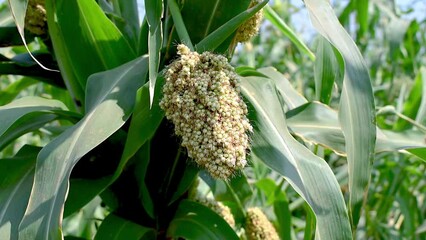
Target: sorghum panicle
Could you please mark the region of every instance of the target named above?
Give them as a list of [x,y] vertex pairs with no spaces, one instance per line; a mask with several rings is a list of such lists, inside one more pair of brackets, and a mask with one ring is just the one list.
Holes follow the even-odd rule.
[[30,32],[36,35],[42,35],[46,33],[47,31],[47,22],[45,6],[45,0],[29,0],[28,2],[26,15],[25,20],[25,29],[26,29]]
[[163,98],[159,104],[165,112],[166,117],[174,123],[176,135],[181,136],[182,140],[181,145],[187,149],[188,155],[200,166],[207,170],[214,178],[229,179],[235,172],[244,168],[246,164],[246,153],[249,147],[249,138],[248,133],[253,130],[247,118],[247,108],[240,95],[238,77],[234,70],[225,57],[208,52],[200,54],[190,51],[185,45],[181,44],[177,46],[180,57],[169,65],[165,74],[166,81],[163,88]]
[[220,202],[216,202],[216,201],[212,199],[203,198],[196,198],[196,201],[211,209],[224,219],[233,229],[235,226],[235,221],[234,216],[233,216],[229,207]]
[[[260,10],[253,16],[241,25],[237,30],[236,37],[235,37],[237,42],[242,42],[240,43],[246,42],[248,41],[258,33],[263,16],[262,10]],[[252,0],[249,6],[249,8],[250,8],[256,5],[261,1],[259,0]]]
[[248,240],[266,240],[264,239],[273,240],[279,240],[279,237],[275,229],[272,224],[267,218],[260,208],[255,207],[247,209],[246,224],[245,229]]

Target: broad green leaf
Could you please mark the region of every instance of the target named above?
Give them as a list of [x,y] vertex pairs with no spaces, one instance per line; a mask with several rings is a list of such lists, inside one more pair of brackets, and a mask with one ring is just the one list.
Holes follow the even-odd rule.
[[289,80],[287,79],[280,73],[275,69],[271,67],[266,67],[268,68],[262,68],[257,71],[261,73],[270,79],[274,80],[274,84],[276,85],[278,91],[283,98],[284,101],[286,105],[289,109],[292,109],[300,106],[306,103],[307,103],[307,101],[305,97],[295,90],[295,89],[291,84]]
[[[323,104],[316,102],[312,102],[287,112],[287,123],[292,132],[307,142],[310,142],[321,145],[334,151],[340,155],[346,155],[345,142],[344,136],[338,119],[338,112]],[[424,133],[419,131],[409,130],[402,132],[397,132],[386,130],[377,129],[376,146],[375,151],[376,153],[388,151],[393,151],[404,150],[413,148],[426,147],[426,143],[424,141]]]
[[424,161],[426,162],[426,147],[422,147],[424,148],[416,148],[408,149],[408,153],[409,152],[416,156],[420,158]]
[[345,70],[344,81],[340,101],[339,114],[339,118],[345,137],[349,177],[349,211],[352,226],[355,230],[360,217],[362,204],[365,197],[365,192],[370,178],[371,164],[374,158],[375,140],[376,135],[375,118],[375,106],[373,92],[367,67],[361,54],[350,36],[340,24],[328,0],[304,0],[305,4],[309,12],[313,24],[318,31],[323,36],[339,50],[345,62]]
[[113,214],[109,214],[102,222],[95,236],[94,240],[102,240],[111,239],[118,240],[147,239],[147,240],[151,239],[155,239],[155,233],[153,229],[142,226],[123,218],[117,216]]
[[35,176],[30,200],[24,217],[20,225],[19,233],[21,239],[56,239],[61,238],[61,228],[60,223],[66,194],[68,190],[68,180],[72,169],[78,160],[110,136],[122,126],[131,114],[135,103],[136,93],[147,73],[147,67],[148,63],[146,57],[142,57],[114,69],[92,75],[88,80],[86,104],[87,113],[78,123],[68,129],[44,147],[38,156]]
[[163,33],[162,24],[161,20],[163,12],[163,0],[145,0],[145,9],[147,22],[149,26],[148,46],[149,62],[149,80],[150,88],[149,86],[150,100],[150,107],[153,103],[154,93],[160,63],[161,51],[163,39]]
[[55,120],[57,116],[54,111],[57,110],[66,109],[65,105],[59,101],[46,99],[38,97],[23,97],[25,98],[18,99],[6,105],[0,107],[0,149],[4,148],[12,140],[32,130],[35,130],[49,122]]
[[7,239],[14,240],[18,239],[18,226],[24,214],[28,201],[33,183],[34,171],[37,155],[41,148],[26,145],[22,147],[14,157],[9,159],[0,159],[0,239]]
[[301,52],[305,54],[313,61],[315,60],[315,55],[305,44],[301,38],[297,36],[295,32],[285,23],[273,9],[269,6],[265,6],[265,18],[267,19],[289,39],[299,50]]
[[198,203],[186,200],[182,200],[172,221],[171,222],[167,231],[167,236],[174,239],[183,238],[189,240],[196,240],[201,239],[210,240],[225,239],[230,240],[235,239],[239,239],[238,237],[231,227],[227,224],[225,220],[218,215],[212,210]]
[[314,68],[315,87],[316,95],[316,99],[326,104],[330,103],[334,83],[336,83],[340,86],[342,86],[344,71],[344,63],[342,58],[340,54],[327,40],[320,36],[317,41],[316,58]]
[[[8,3],[4,2],[3,1],[0,5],[0,26],[3,27],[14,27],[15,32],[17,32],[16,26],[12,15],[9,8]],[[18,36],[20,42],[20,36]]]
[[102,10],[94,0],[77,0],[73,1],[63,0],[46,0],[46,7],[49,32],[62,75],[73,97],[80,101],[84,101],[84,94],[88,77],[92,74],[114,68],[135,58],[136,54],[117,27],[108,19]]
[[312,153],[305,147],[293,138],[287,129],[285,115],[282,104],[277,94],[277,90],[270,80],[254,77],[242,78],[242,93],[250,103],[249,105],[249,117],[252,122],[254,128],[254,132],[252,138],[252,154],[262,160],[268,167],[282,175],[309,205],[312,209],[316,216],[317,222],[317,239],[351,239],[352,235],[348,216],[344,200],[338,183],[332,171],[325,161]]
[[[200,28],[206,31],[203,34],[204,37],[197,43],[195,47],[198,52],[208,51],[212,51],[219,47],[229,37],[237,30],[239,26],[259,11],[267,4],[269,0],[265,0],[259,3],[253,7],[242,12],[237,15],[233,14],[229,20],[222,25],[213,28],[212,25],[220,22],[213,21],[218,17],[222,18],[222,22],[225,18],[219,14],[225,14],[221,11],[232,13],[232,11],[228,11],[230,6],[239,5],[232,3],[226,3],[218,0],[216,1],[211,1],[215,4],[212,12],[208,14],[212,17],[208,20],[206,28]],[[218,7],[221,6],[227,10],[219,10]],[[200,23],[192,19],[193,24],[197,24]],[[191,35],[194,42],[197,42],[197,38],[195,38]],[[202,7],[210,11],[212,10],[204,6]],[[188,25],[189,32],[191,32],[191,29]],[[205,2],[201,2],[201,4],[205,5]],[[192,13],[195,14],[202,14],[200,13]],[[187,20],[185,24],[188,24]],[[183,11],[186,9],[184,7]],[[211,30],[216,29],[213,31]]]
[[38,111],[36,112],[30,112],[16,120],[5,132],[0,135],[0,150],[4,149],[4,148],[14,140],[21,136],[25,134],[39,129],[46,124],[55,120],[60,117],[53,111]]

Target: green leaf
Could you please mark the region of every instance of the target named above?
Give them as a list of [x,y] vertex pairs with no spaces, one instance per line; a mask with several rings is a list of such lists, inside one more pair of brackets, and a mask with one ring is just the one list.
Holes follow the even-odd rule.
[[10,159],[0,159],[0,235],[0,239],[18,239],[18,226],[24,214],[28,201],[33,183],[34,171],[37,155],[41,148],[27,145],[22,147],[14,157]]
[[[344,136],[338,119],[338,112],[323,104],[316,102],[312,102],[289,111],[286,114],[288,118],[287,123],[292,132],[303,139],[306,142],[314,143],[333,150],[340,155],[346,155],[345,142]],[[422,147],[426,147],[426,143],[424,141],[424,133],[412,130],[401,132],[397,132],[386,130],[377,129],[376,145],[375,152],[377,153],[387,151],[394,151]]]
[[424,161],[426,162],[426,147],[422,148],[418,148],[408,149],[408,153],[409,152],[414,155],[420,158]]
[[316,57],[314,68],[315,87],[316,95],[316,99],[326,104],[330,104],[331,96],[332,92],[334,83],[336,83],[340,86],[342,86],[343,79],[344,75],[344,63],[342,57],[338,51],[327,40],[322,37],[319,37],[317,42]]
[[267,204],[270,205],[274,203],[276,201],[282,201],[286,200],[285,194],[280,189],[272,179],[268,178],[263,178],[258,181],[255,184],[259,190],[261,190],[265,195],[267,200]]
[[264,14],[265,12],[265,18],[267,19],[277,28],[287,37],[288,37],[291,42],[299,49],[299,51],[305,54],[309,57],[311,61],[315,61],[315,56],[313,52],[307,47],[301,38],[297,36],[294,32],[279,16],[270,6],[266,6],[265,9]]
[[369,18],[368,10],[369,6],[369,0],[357,0],[355,6],[356,6],[357,14],[356,16],[358,25],[359,25],[358,38],[362,37],[366,34],[368,30]]
[[50,100],[38,97],[24,97],[6,105],[0,107],[0,129],[0,150],[2,149],[14,139],[28,132],[39,128],[47,123],[59,118],[55,111],[56,110],[66,109],[65,105],[61,102],[54,100]]
[[109,214],[102,222],[95,236],[94,240],[104,240],[109,239],[120,240],[143,239],[155,239],[155,234],[153,229],[142,226],[125,219],[117,216],[113,214]]
[[[279,227],[278,229],[279,233],[281,239],[291,239],[292,227],[292,216],[289,202],[285,194],[286,193],[279,191],[281,192],[279,193],[284,195],[284,199],[278,199],[273,203],[274,211],[275,214],[277,218],[277,220]],[[308,220],[307,223],[309,223]]]
[[[426,68],[422,67],[418,73],[415,79],[414,85],[412,87],[407,99],[406,100],[403,107],[402,114],[412,119],[416,119],[421,125],[421,120],[425,117],[426,113],[426,96],[424,96],[426,92]],[[411,124],[404,119],[398,118],[398,119],[394,126],[393,125],[393,129],[397,131],[405,130],[411,127]],[[419,116],[417,118],[418,112],[420,112]]]
[[65,198],[68,188],[68,180],[72,169],[78,160],[110,136],[122,126],[131,114],[135,103],[136,91],[142,83],[141,79],[146,76],[148,63],[146,57],[141,57],[112,70],[92,75],[88,80],[86,104],[87,113],[77,124],[67,130],[43,148],[38,157],[31,198],[24,217],[20,226],[20,237],[24,239],[28,238],[41,240],[61,238],[61,228],[60,224]]
[[349,212],[351,219],[352,226],[355,230],[361,214],[361,209],[370,177],[371,167],[371,163],[374,159],[375,139],[376,135],[375,118],[375,106],[373,92],[367,67],[362,56],[357,47],[349,35],[340,24],[328,0],[304,0],[305,4],[309,12],[313,24],[318,31],[339,50],[345,62],[345,75],[340,102],[339,113],[339,118],[345,137],[349,176]]
[[306,103],[307,103],[307,101],[305,97],[298,92],[294,88],[288,79],[285,78],[283,74],[280,73],[275,69],[271,67],[266,67],[268,68],[264,68],[258,69],[258,71],[268,78],[274,80],[274,84],[276,85],[278,91],[283,98],[284,101],[286,105],[289,109],[292,109],[300,106]]
[[149,80],[150,88],[149,86],[150,100],[150,105],[152,106],[154,95],[154,91],[158,75],[158,71],[160,63],[161,49],[162,48],[163,36],[162,22],[161,21],[163,10],[163,0],[153,0],[147,1],[145,0],[145,7],[146,17],[149,27],[148,45],[149,63]]
[[[17,28],[16,28],[14,20],[9,7],[7,3],[3,1],[1,5],[0,3],[0,26],[5,27],[13,27],[15,31],[16,32],[17,32]],[[18,36],[19,40],[20,41],[21,41],[20,36]]]
[[197,240],[202,239],[207,240],[228,239],[226,240],[238,239],[238,237],[231,227],[227,224],[225,220],[212,210],[198,203],[186,200],[182,200],[172,221],[171,222],[167,231],[167,236],[175,239],[182,238],[189,240]]
[[254,77],[242,78],[242,93],[250,103],[249,105],[249,117],[253,123],[254,131],[252,139],[252,154],[259,158],[269,167],[283,176],[307,203],[309,204],[316,216],[317,222],[317,239],[351,239],[352,235],[348,216],[344,200],[338,183],[332,171],[325,161],[315,155],[293,138],[287,130],[285,115],[282,104],[278,97],[276,88],[270,80]]
[[[209,32],[211,25],[208,25],[207,28],[200,28],[205,29],[205,37],[201,39],[195,47],[198,52],[209,51],[213,51],[217,48],[232,34],[237,30],[240,25],[246,21],[251,17],[257,12],[261,10],[268,2],[270,0],[264,0],[253,7],[240,13],[216,29],[210,33]],[[219,17],[213,14],[219,14],[216,12],[212,12],[211,18],[208,23],[214,24],[213,17]],[[232,3],[224,5],[224,1],[221,6],[226,8],[226,12],[230,6],[235,4]],[[214,11],[218,11],[220,13],[217,9],[218,5],[220,1],[219,0],[215,2]],[[196,24],[200,23],[191,18],[191,22],[195,22],[192,24]],[[188,26],[189,32],[191,32],[190,28]],[[197,41],[193,37],[193,41]],[[202,4],[206,4],[203,1]],[[199,13],[195,13],[198,15]],[[205,6],[202,7],[206,8]]]
[[55,54],[64,79],[73,97],[84,102],[84,92],[86,88],[86,83],[90,75],[102,71],[108,70],[118,66],[135,58],[136,55],[132,48],[118,29],[106,16],[102,10],[94,0],[77,0],[73,1],[63,0],[46,0],[46,7],[49,32],[52,42]]

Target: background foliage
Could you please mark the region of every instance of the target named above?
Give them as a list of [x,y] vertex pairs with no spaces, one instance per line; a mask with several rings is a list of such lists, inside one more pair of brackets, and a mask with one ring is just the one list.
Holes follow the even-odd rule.
[[[303,4],[293,1],[264,1],[248,10],[249,0],[233,1],[149,1],[143,6],[146,13],[137,11],[137,1],[105,0],[45,0],[50,34],[35,36],[23,28],[27,1],[9,1],[0,6],[0,239],[178,239],[243,239],[246,209],[259,205],[273,223],[281,239],[420,239],[426,238],[425,164],[426,102],[426,21],[409,7],[378,0],[336,2],[305,0]],[[162,71],[176,56],[175,45],[181,42],[200,52],[207,50],[228,56],[241,78],[242,92],[250,111],[249,117],[254,127],[249,167],[228,181],[216,180],[193,164],[180,144],[158,104],[161,98]],[[248,43],[236,45],[233,41],[235,29],[260,9],[265,17],[260,33]],[[214,211],[194,201],[193,194],[213,199],[230,207],[237,225],[233,229]]]

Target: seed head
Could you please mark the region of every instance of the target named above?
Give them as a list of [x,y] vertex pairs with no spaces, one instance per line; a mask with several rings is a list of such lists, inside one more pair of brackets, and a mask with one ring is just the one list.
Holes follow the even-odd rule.
[[245,228],[248,240],[262,240],[266,239],[271,240],[279,240],[279,237],[276,231],[271,222],[267,219],[266,215],[262,212],[260,208],[254,207],[247,210],[246,222],[246,226]]
[[247,112],[247,107],[240,96],[238,76],[225,57],[208,52],[200,54],[190,51],[185,45],[181,44],[177,46],[179,58],[169,65],[165,74],[166,81],[163,88],[163,98],[160,103],[160,107],[165,111],[165,116],[174,123],[176,135],[183,137],[181,145],[187,149],[188,154],[197,164],[205,169],[215,178],[227,179],[237,171],[245,167],[246,163],[246,153],[249,148],[249,138],[247,134],[252,128],[246,116]]
[[[237,30],[236,37],[235,37],[237,42],[247,42],[258,33],[263,16],[262,9],[255,14],[255,15],[250,18],[240,26]],[[259,0],[252,0],[249,6],[249,8],[250,8],[256,5],[261,1]]]
[[30,32],[36,35],[42,35],[46,33],[47,31],[47,22],[45,6],[45,0],[29,0],[28,2],[26,15],[25,20],[25,28]]
[[229,207],[227,206],[226,206],[220,202],[216,202],[215,200],[206,198],[196,198],[196,201],[211,209],[224,219],[233,229],[235,226],[235,221],[234,217],[231,212]]

